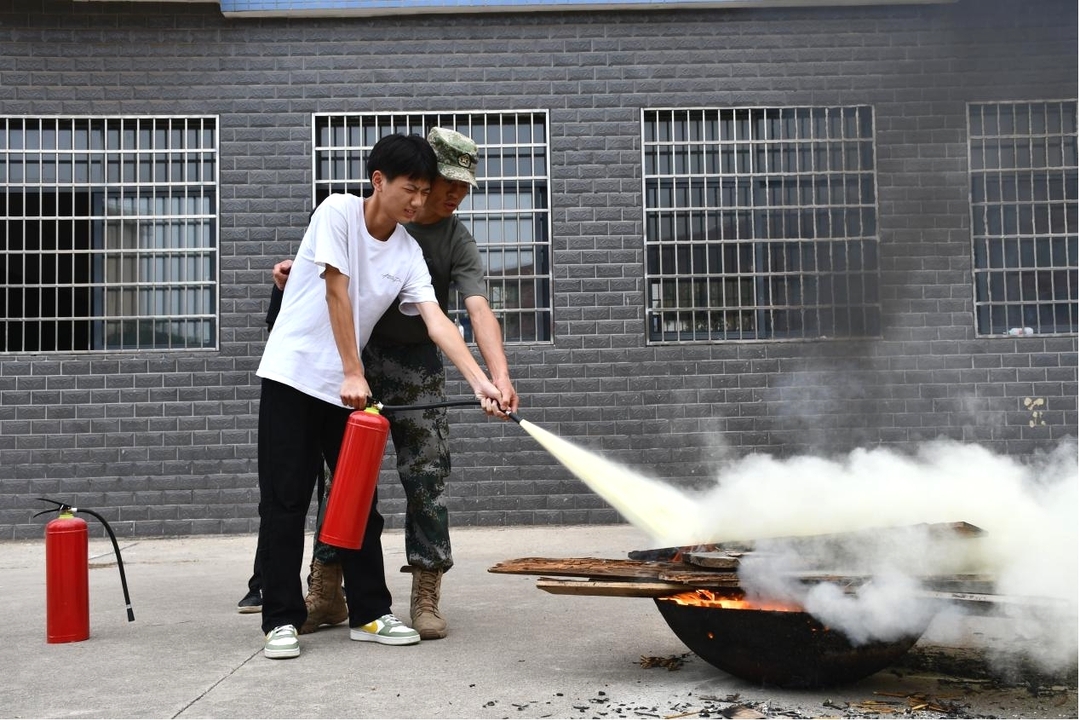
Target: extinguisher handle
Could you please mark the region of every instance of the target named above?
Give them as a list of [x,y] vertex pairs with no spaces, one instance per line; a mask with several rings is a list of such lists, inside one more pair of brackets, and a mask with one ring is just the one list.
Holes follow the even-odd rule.
[[50,503],[54,505],[54,507],[34,513],[31,517],[32,518],[51,513],[56,512],[60,513],[72,509],[71,506],[65,503],[48,498],[42,497],[38,497],[37,500]]

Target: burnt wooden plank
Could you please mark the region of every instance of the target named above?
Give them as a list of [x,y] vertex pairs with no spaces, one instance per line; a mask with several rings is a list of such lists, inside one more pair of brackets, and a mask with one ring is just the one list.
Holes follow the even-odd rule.
[[738,569],[741,557],[746,553],[720,552],[691,552],[683,555],[684,562],[699,567],[730,571]]
[[659,574],[667,570],[678,570],[687,567],[680,563],[654,562],[600,558],[546,558],[531,557],[503,561],[489,568],[489,572],[498,573],[536,575],[549,575],[641,579],[658,579]]
[[628,553],[628,557],[633,560],[652,561],[676,561],[685,554],[693,552],[701,553],[726,551],[730,544],[705,543],[705,544],[637,550],[633,550]]
[[[685,589],[702,588],[740,588],[737,572],[721,569],[700,568],[682,563],[636,561],[601,558],[520,558],[499,563],[488,570],[494,573],[537,575],[550,575],[589,579],[596,582],[617,581],[628,584],[649,582],[680,585]],[[926,591],[985,594],[994,594],[994,582],[991,576],[977,574],[932,575],[919,579]],[[851,589],[857,588],[872,580],[871,574],[827,572],[795,572],[786,574],[793,579],[806,584],[829,583]],[[625,593],[639,592],[627,586]],[[612,585],[612,594],[619,594]]]
[[931,524],[929,526],[931,532],[937,532],[954,535],[961,537],[981,537],[987,534],[985,530],[967,522],[959,521],[960,522]]
[[[667,581],[571,579],[542,577],[537,580],[537,588],[553,594],[583,596],[626,597],[644,597],[649,598],[662,597],[703,588],[708,585]],[[918,593],[918,597],[926,597],[969,606],[981,613],[988,613],[998,610],[1004,605],[1045,605],[1044,599],[1002,596],[991,593],[925,590]],[[735,590],[739,589],[737,585],[721,584],[712,586],[716,589]],[[689,581],[695,578],[687,577]]]
[[685,567],[681,569],[671,569],[659,572],[658,579],[663,581],[680,583],[695,588],[739,588],[739,581],[736,573],[719,571],[713,572],[702,570],[686,569]]
[[[641,598],[652,598],[665,597],[698,589],[682,583],[660,581],[600,580],[540,577],[536,582],[537,588],[549,593],[558,595]],[[991,593],[935,591],[926,590],[918,592],[918,596],[963,606],[971,613],[982,615],[994,615],[1002,613],[1008,607],[1034,607],[1046,610],[1064,610],[1064,603],[1044,598],[1017,596],[1004,596]]]
[[630,551],[627,556],[633,560],[650,560],[677,561],[688,554],[735,552],[752,552],[758,543],[798,544],[839,543],[855,541],[865,538],[879,542],[891,535],[902,537],[903,533],[924,532],[934,538],[969,538],[985,536],[986,531],[964,520],[955,522],[925,523],[903,526],[893,526],[838,533],[830,533],[801,536],[787,536],[752,538],[720,542]]
[[[990,595],[995,593],[995,583],[993,577],[982,574],[955,574],[953,575],[930,575],[916,578],[926,590],[930,591],[983,594]],[[873,575],[854,573],[804,572],[792,572],[785,575],[805,584],[826,583],[848,587],[857,587],[872,581]]]
[[542,577],[537,580],[536,587],[552,594],[562,595],[585,596],[656,598],[684,592],[691,588],[679,583],[649,581],[590,580]]
[[1049,612],[1072,613],[1075,617],[1075,608],[1064,599],[1029,596],[1002,595],[990,593],[966,592],[953,592],[923,591],[919,596],[964,606],[966,611],[984,615],[1014,615],[1019,611],[1029,613],[1037,609],[1040,613]]
[[993,576],[980,574],[959,574],[955,575],[939,575],[922,578],[922,582],[925,587],[934,590],[945,592],[986,594],[996,594],[996,581]]

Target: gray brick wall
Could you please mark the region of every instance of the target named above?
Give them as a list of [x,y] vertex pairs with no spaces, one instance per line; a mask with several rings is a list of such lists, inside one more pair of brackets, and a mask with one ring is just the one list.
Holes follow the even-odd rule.
[[[29,519],[43,494],[102,511],[122,536],[252,532],[257,528],[255,443],[258,390],[254,374],[263,342],[268,267],[294,251],[310,208],[312,112],[541,109],[550,110],[555,322],[554,343],[510,347],[509,355],[525,418],[649,474],[687,484],[709,478],[720,441],[738,453],[840,452],[862,445],[906,445],[943,436],[1021,456],[1077,433],[1076,337],[976,338],[973,331],[965,103],[1076,98],[1077,6],[1065,0],[961,0],[954,4],[899,7],[515,14],[348,19],[225,19],[215,4],[43,2],[0,5],[0,113],[12,115],[220,115],[221,344],[220,351],[94,355],[0,355],[0,539],[40,537],[43,521]],[[648,347],[645,338],[639,121],[641,107],[802,105],[872,104],[876,119],[884,338],[880,341],[738,343]],[[458,525],[612,523],[618,516],[515,426],[453,411],[452,521]],[[389,459],[384,464],[380,500],[392,526],[400,526],[404,501]],[[1045,425],[1030,427],[1027,397],[1046,398]],[[451,393],[464,390],[451,371]]]

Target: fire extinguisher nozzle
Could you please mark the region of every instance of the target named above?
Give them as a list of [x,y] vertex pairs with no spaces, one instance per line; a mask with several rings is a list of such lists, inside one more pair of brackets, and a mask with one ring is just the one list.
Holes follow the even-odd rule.
[[516,423],[520,425],[522,420],[517,414],[513,412],[508,411],[504,414]]

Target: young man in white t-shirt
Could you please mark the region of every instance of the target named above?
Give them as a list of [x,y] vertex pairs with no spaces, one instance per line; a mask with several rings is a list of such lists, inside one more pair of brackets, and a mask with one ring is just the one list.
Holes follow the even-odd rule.
[[[377,142],[369,156],[366,169],[374,192],[366,199],[344,194],[330,195],[314,212],[295,259],[279,313],[257,372],[262,381],[258,438],[260,502],[259,552],[262,572],[264,655],[273,659],[299,656],[298,630],[307,615],[299,576],[303,559],[305,520],[316,478],[324,459],[333,472],[348,416],[368,403],[372,394],[359,357],[376,321],[396,299],[402,313],[421,316],[433,341],[459,369],[488,414],[498,415],[502,394],[483,374],[457,329],[438,305],[422,252],[401,224],[411,221],[422,206],[437,171],[437,158],[421,136],[390,135]],[[383,523],[375,498],[360,550],[341,550],[352,639],[399,646],[419,642],[419,635],[391,614],[391,595],[386,585],[380,537]]]

